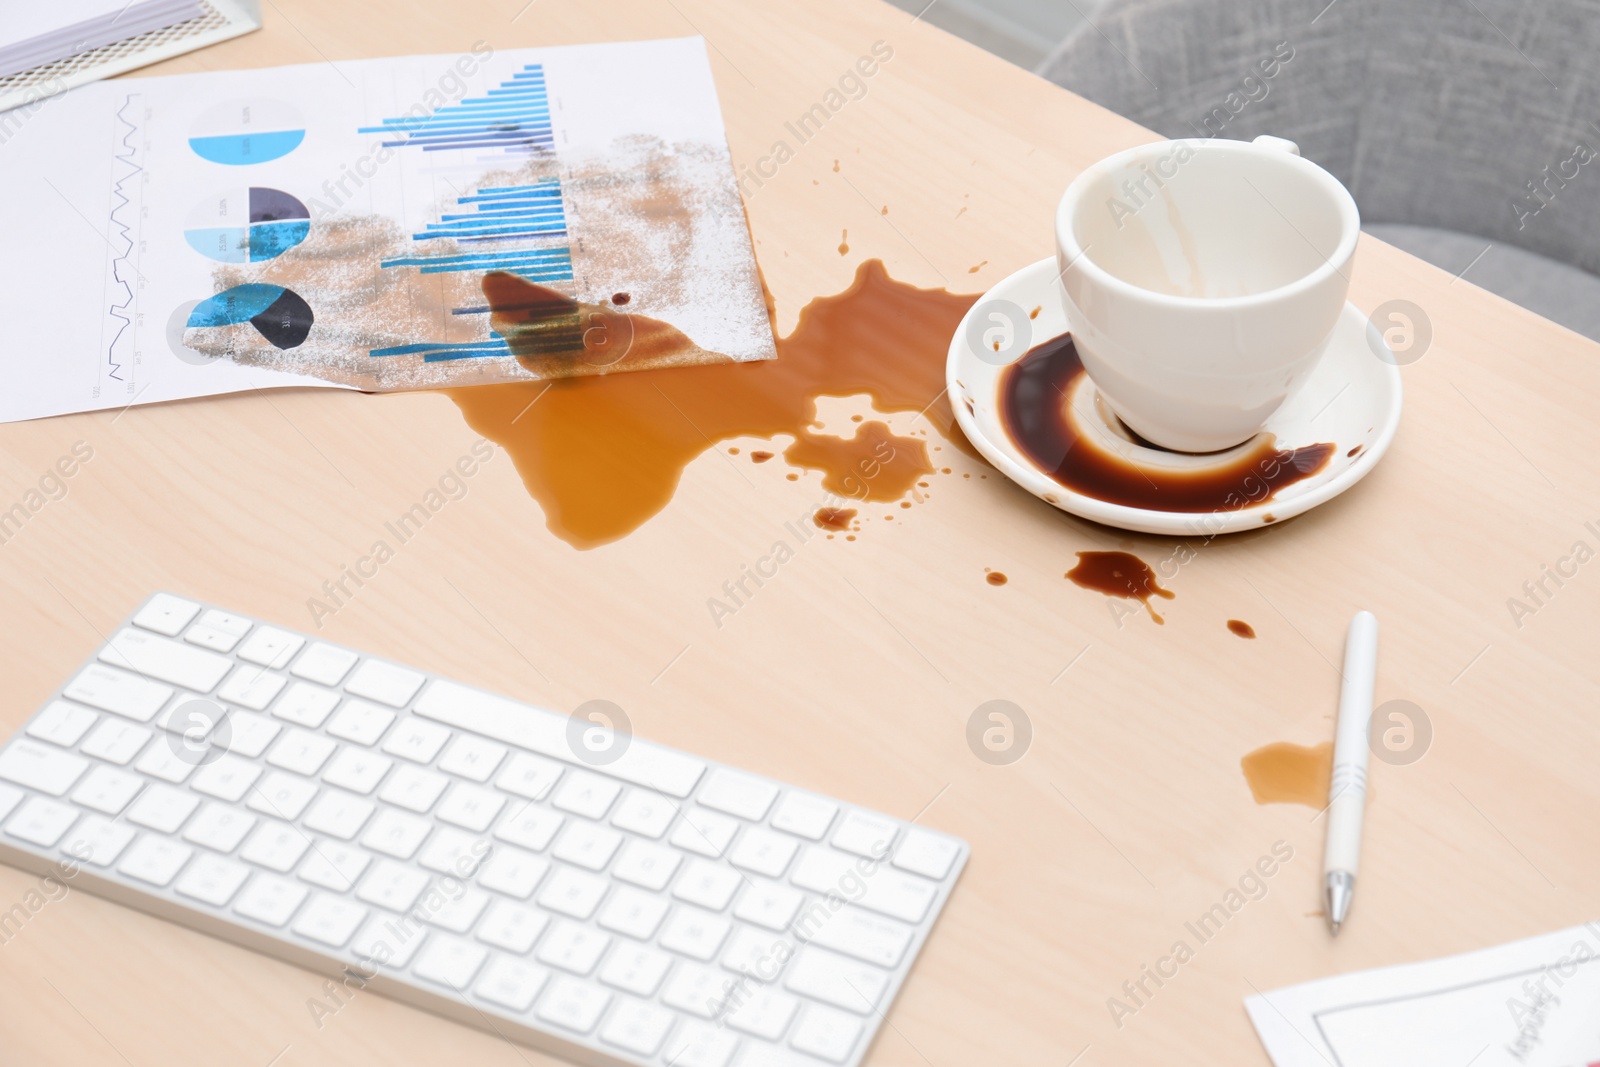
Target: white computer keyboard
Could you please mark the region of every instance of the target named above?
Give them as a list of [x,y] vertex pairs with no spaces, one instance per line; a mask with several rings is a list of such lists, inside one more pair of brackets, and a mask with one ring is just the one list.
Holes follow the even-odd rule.
[[70,862],[77,887],[584,1063],[723,1067],[859,1064],[968,857],[961,840],[636,739],[413,670],[168,594],[155,594],[0,752],[0,860],[42,875]]

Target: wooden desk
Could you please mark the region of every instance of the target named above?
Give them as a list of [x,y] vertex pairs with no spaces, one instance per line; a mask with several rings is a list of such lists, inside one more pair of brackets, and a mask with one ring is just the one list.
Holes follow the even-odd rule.
[[[1393,452],[1356,490],[1293,523],[1204,546],[1174,579],[1165,627],[1131,616],[1119,627],[1103,599],[1062,580],[1076,550],[1128,545],[1154,561],[1173,543],[1091,527],[1060,514],[964,458],[929,501],[854,542],[815,540],[720,631],[704,602],[819,495],[814,476],[790,484],[777,463],[737,471],[709,453],[690,467],[671,507],[629,538],[585,553],[552,538],[508,461],[498,456],[323,629],[330,638],[563,709],[602,696],[627,708],[638,734],[909,817],[971,840],[970,867],[870,1056],[877,1065],[1265,1063],[1240,1004],[1245,994],[1340,971],[1457,952],[1596,918],[1600,668],[1594,646],[1600,563],[1587,563],[1517,628],[1505,602],[1581,541],[1598,548],[1600,363],[1593,344],[1379,243],[1363,241],[1351,298],[1366,310],[1397,296],[1425,307],[1436,334],[1429,354],[1406,370],[1406,418]],[[785,331],[806,300],[843,289],[861,258],[882,257],[899,279],[975,292],[1051,251],[1050,209],[1070,177],[1089,162],[1150,134],[889,7],[857,0],[751,5],[722,0],[573,3],[478,0],[390,5],[268,0],[265,31],[165,65],[164,73],[384,55],[707,33],[736,160],[751,163],[877,39],[895,52],[858,99],[749,200],[749,216]],[[13,730],[142,596],[163,587],[305,628],[308,599],[420,496],[475,439],[442,395],[372,397],[307,391],[199,401],[0,427],[0,500],[9,505],[80,439],[95,455],[0,554],[6,674],[0,726]],[[317,1026],[305,1004],[322,986],[310,974],[75,892],[41,910],[0,949],[0,1062],[23,1064],[548,1063],[538,1054],[370,995]],[[1253,804],[1238,759],[1259,744],[1329,738],[1344,625],[1357,606],[1376,610],[1384,625],[1378,699],[1404,697],[1427,709],[1436,737],[1420,763],[1376,768],[1362,889],[1351,925],[1335,944],[1317,917],[1321,831],[1307,808]],[[1132,1017],[1115,1026],[1107,1005],[1280,840],[1295,857]],[[1021,704],[1035,727],[1031,751],[1010,767],[981,763],[964,741],[972,709],[995,697]],[[21,900],[35,879],[0,868],[0,911]],[[1252,622],[1261,637],[1243,642],[1223,626],[1230,616]],[[984,583],[985,566],[1011,576],[1001,589]]]

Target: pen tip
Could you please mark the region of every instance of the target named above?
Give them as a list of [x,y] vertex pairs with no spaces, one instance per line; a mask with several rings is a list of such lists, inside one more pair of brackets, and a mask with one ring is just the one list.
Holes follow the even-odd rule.
[[1330,932],[1332,937],[1337,937],[1340,931],[1342,924],[1338,921],[1330,921]]

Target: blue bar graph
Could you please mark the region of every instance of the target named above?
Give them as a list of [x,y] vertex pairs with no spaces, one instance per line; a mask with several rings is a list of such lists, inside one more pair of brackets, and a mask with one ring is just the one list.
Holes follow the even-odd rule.
[[[540,285],[560,285],[574,281],[571,247],[563,241],[568,235],[562,187],[557,177],[521,185],[485,187],[456,198],[457,211],[441,213],[437,222],[425,223],[422,232],[411,234],[413,242],[450,241],[436,254],[428,254],[420,243],[416,253],[381,260],[382,269],[415,268],[421,276],[502,271]],[[419,356],[426,362],[512,357],[511,347],[497,332],[489,331],[489,340],[456,342],[430,341],[369,350],[371,357]],[[486,304],[452,309],[454,316],[488,315],[491,310]],[[564,334],[549,343],[569,347],[573,340]]]
[[426,152],[494,147],[516,155],[550,150],[555,143],[542,64],[528,64],[494,89],[487,90],[483,96],[465,98],[456,104],[438,108],[428,114],[381,119],[380,125],[358,128],[361,134],[400,135],[399,139],[382,141],[383,147],[417,147]]

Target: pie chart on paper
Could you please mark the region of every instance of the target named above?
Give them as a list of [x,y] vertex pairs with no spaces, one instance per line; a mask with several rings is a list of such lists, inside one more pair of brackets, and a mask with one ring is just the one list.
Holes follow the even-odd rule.
[[184,235],[187,242],[194,250],[215,261],[226,263],[261,262],[275,258],[304,241],[310,230],[310,213],[299,199],[283,191],[265,187],[240,187],[220,192],[202,202],[190,213]]
[[200,158],[223,165],[240,166],[262,163],[281,158],[296,149],[304,139],[306,131],[298,111],[286,102],[270,100],[224,102],[204,113],[190,129],[189,145]]

